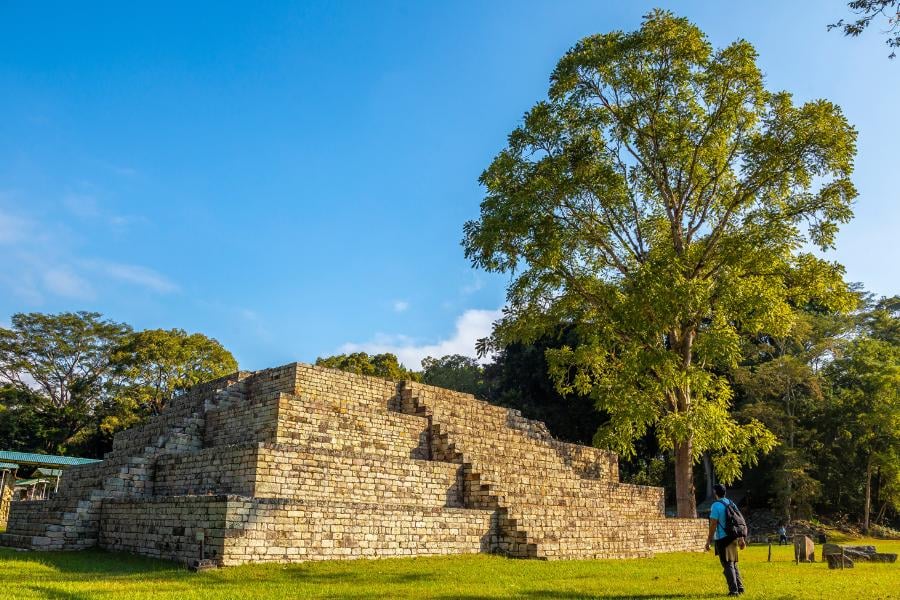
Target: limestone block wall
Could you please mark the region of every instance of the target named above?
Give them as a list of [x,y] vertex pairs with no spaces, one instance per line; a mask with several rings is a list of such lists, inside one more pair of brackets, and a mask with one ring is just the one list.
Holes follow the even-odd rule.
[[100,524],[100,534],[99,545],[107,550],[130,552],[161,559],[188,561],[201,558],[201,544],[197,537],[197,533],[203,533],[204,557],[222,561],[224,554],[224,547],[227,525],[228,498],[224,496],[182,496],[178,497],[142,499],[112,499],[104,501]]
[[312,500],[290,501],[279,499],[237,499],[229,505],[228,523],[241,525],[239,534],[230,532],[226,538],[223,565],[231,565],[252,562],[294,562],[301,560],[368,558],[395,556],[421,556],[489,552],[497,540],[494,524],[496,517],[487,511],[463,509],[357,503],[338,503]]
[[207,448],[197,452],[169,454],[158,457],[155,462],[154,475],[154,496],[168,496],[222,494],[253,496],[258,457],[258,446],[254,444]]
[[253,496],[265,498],[341,500],[352,502],[367,502],[385,505],[414,505],[424,507],[463,507],[461,465],[442,462],[392,458],[383,456],[322,451],[308,452],[289,446],[260,444],[255,474],[255,484]]
[[331,401],[304,395],[281,394],[278,411],[278,426],[274,441],[280,444],[300,446],[327,451],[342,451],[400,458],[428,459],[428,424],[425,418],[390,411],[384,406],[357,406],[352,404],[336,405]]
[[553,440],[543,423],[524,418],[519,412],[493,406],[467,395],[408,382],[402,384],[298,363],[252,373],[240,373],[200,386],[173,400],[160,415],[115,437],[113,449],[102,463],[68,469],[61,482],[62,493],[51,501],[14,504],[8,533],[0,535],[0,544],[45,549],[78,549],[93,545],[177,560],[199,558],[198,530],[203,532],[208,555],[222,564],[498,551],[516,557],[569,558],[648,556],[654,552],[702,548],[706,530],[704,521],[664,519],[662,489],[620,484],[615,454]]
[[681,550],[701,550],[705,538],[706,524],[700,519],[681,521],[665,519],[662,489],[621,484],[610,461],[601,460],[589,467],[590,453],[555,441],[546,436],[538,425],[531,425],[514,411],[489,405],[471,396],[411,382],[404,382],[399,407],[405,412],[432,418],[435,456],[447,460],[458,460],[469,466],[474,484],[466,490],[468,500],[474,504],[495,503],[525,537],[527,549],[533,545],[541,558],[583,557],[588,558],[647,556],[658,547],[671,546]]
[[246,397],[237,402],[232,401],[208,407],[205,413],[205,427],[203,444],[205,448],[274,440],[278,423],[278,415],[280,403],[280,392],[269,392]]

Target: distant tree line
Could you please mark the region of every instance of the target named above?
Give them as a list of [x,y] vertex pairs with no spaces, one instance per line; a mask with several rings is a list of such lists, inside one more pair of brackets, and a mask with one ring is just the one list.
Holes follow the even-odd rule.
[[24,313],[13,315],[10,329],[0,328],[0,449],[99,457],[110,448],[113,434],[161,411],[167,400],[195,384],[236,371],[237,361],[219,342],[201,334],[191,334],[179,329],[134,331],[131,326],[106,319],[96,312],[72,312],[58,314]]

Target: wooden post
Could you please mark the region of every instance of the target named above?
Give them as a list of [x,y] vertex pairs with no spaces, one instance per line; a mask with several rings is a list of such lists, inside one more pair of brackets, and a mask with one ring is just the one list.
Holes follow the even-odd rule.
[[772,542],[770,537],[768,544],[768,562],[771,562],[772,558]]

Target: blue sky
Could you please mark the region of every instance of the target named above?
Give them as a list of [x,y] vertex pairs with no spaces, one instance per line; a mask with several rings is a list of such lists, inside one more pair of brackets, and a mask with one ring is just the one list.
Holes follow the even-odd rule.
[[614,29],[635,30],[648,9],[660,5],[693,19],[718,47],[742,36],[757,46],[769,89],[788,89],[800,100],[823,97],[839,103],[859,131],[856,219],[842,230],[833,258],[845,264],[849,278],[882,295],[899,292],[900,270],[896,241],[900,225],[897,188],[900,90],[900,59],[891,61],[877,29],[854,41],[826,31],[826,24],[846,15],[846,2],[594,2],[479,2],[151,3],[0,2],[0,325],[19,311],[95,310],[139,328],[178,327],[216,337],[234,353],[243,368],[255,369],[347,350],[395,351],[412,367],[426,354],[469,353],[503,303],[506,278],[472,271],[459,243],[463,221],[477,216],[482,193],[476,180],[530,105],[545,96],[549,74],[559,57],[582,36]]

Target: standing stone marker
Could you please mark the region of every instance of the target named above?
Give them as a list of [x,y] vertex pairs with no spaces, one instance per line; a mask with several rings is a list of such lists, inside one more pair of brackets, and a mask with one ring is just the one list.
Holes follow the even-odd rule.
[[412,382],[395,382],[296,363],[251,373],[243,372],[195,387],[170,401],[161,414],[115,436],[112,449],[102,462],[66,469],[55,499],[13,503],[6,533],[0,534],[0,545],[52,550],[98,547],[187,562],[207,558],[222,566],[261,561],[288,562],[341,558],[438,555],[485,552],[546,559],[647,557],[657,552],[702,550],[706,536],[706,520],[665,518],[663,489],[619,483],[616,454],[552,439],[544,424],[524,418],[518,411],[494,406],[465,394]]
[[813,540],[808,536],[802,535],[794,536],[795,559],[799,562],[805,563],[808,562],[815,562],[815,549]]

